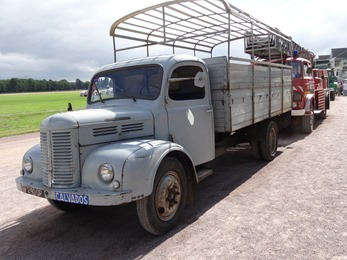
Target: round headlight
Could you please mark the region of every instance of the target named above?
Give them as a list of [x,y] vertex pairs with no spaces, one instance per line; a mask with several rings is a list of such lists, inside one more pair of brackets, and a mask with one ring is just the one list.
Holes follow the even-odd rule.
[[106,163],[99,166],[98,174],[101,179],[101,180],[107,183],[109,183],[113,180],[114,176],[114,171],[111,165]]
[[31,157],[27,156],[26,155],[23,159],[23,168],[24,168],[26,172],[31,173],[33,170],[33,161]]

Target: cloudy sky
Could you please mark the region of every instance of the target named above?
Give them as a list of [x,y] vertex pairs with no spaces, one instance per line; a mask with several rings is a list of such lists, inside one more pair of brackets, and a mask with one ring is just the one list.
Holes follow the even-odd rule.
[[[94,72],[102,66],[113,62],[113,54],[112,39],[109,35],[110,26],[116,20],[129,13],[148,6],[164,2],[165,0],[68,0],[1,0],[0,33],[0,79],[9,79],[15,77],[54,80],[66,79],[74,82],[78,78],[84,81],[89,80]],[[276,27],[286,34],[291,36],[296,42],[312,51],[317,55],[330,54],[331,48],[342,48],[347,47],[347,17],[344,0],[323,1],[319,0],[227,0],[232,4],[271,26]]]

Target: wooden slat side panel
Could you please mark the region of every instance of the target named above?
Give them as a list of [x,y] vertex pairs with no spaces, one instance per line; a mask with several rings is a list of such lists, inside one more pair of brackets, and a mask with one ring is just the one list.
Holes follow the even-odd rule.
[[213,58],[208,58],[204,60],[208,68],[211,91],[212,104],[214,111],[214,116],[215,132],[231,132],[231,116],[230,112],[228,98],[229,100],[229,91],[227,87],[227,61],[226,57],[215,57]]

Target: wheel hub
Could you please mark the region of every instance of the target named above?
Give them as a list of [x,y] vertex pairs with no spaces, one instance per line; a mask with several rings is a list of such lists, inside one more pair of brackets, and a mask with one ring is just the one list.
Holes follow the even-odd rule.
[[157,188],[156,195],[156,207],[159,218],[164,221],[167,221],[174,217],[180,205],[181,199],[181,188],[179,178],[175,172],[167,172],[160,181]]

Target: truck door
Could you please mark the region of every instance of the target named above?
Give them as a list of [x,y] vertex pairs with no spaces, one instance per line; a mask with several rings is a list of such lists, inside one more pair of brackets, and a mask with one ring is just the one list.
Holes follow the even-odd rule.
[[194,82],[194,78],[198,72],[206,72],[203,66],[193,65],[188,64],[183,66],[174,67],[169,77],[179,80],[169,81],[166,96],[166,107],[168,118],[168,126],[171,141],[180,144],[187,150],[192,158],[195,165],[199,165],[215,158],[214,135],[214,130],[213,113],[210,96],[210,92],[208,78],[204,86],[195,86]]

